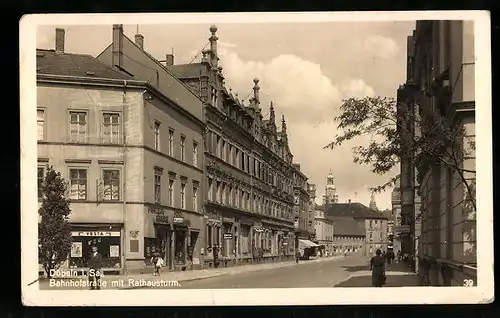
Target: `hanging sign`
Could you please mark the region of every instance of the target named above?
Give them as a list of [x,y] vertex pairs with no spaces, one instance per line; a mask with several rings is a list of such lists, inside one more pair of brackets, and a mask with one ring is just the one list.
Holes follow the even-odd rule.
[[231,233],[224,233],[223,236],[224,239],[231,239],[233,238],[233,234]]
[[155,222],[158,223],[169,223],[169,219],[168,216],[164,215],[159,215],[159,214],[155,216]]

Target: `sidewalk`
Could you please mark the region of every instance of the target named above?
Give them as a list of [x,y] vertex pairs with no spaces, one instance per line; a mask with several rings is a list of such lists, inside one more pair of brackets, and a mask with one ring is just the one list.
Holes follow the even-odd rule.
[[[143,280],[149,283],[164,282],[170,286],[178,286],[177,283],[181,282],[197,280],[226,275],[233,275],[241,273],[249,272],[294,266],[300,266],[317,262],[333,261],[337,259],[344,259],[344,256],[335,256],[331,257],[326,257],[310,260],[301,260],[298,265],[293,261],[273,263],[246,265],[236,266],[224,268],[215,268],[200,270],[177,272],[163,271],[159,277],[152,274],[117,275],[113,275],[103,276],[101,280],[106,282],[107,288],[129,289],[138,288],[130,284],[129,279],[137,282]],[[75,278],[55,279],[63,282],[73,281],[86,280],[86,277],[79,277]],[[48,280],[44,279],[39,282],[40,289],[50,289]],[[113,281],[124,281],[124,287],[110,287]],[[89,288],[84,286],[83,289]],[[74,287],[74,289],[79,287]]]
[[[387,279],[385,287],[402,287],[421,286],[418,275],[409,271],[407,265],[403,263],[393,263],[391,264],[386,264],[386,273]],[[372,281],[371,272],[368,265],[367,267],[353,273],[346,279],[336,284],[334,287],[372,287]]]

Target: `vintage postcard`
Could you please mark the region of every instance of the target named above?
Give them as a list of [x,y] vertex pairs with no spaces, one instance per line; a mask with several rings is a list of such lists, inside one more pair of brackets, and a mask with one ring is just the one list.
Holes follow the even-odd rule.
[[104,306],[309,305],[361,304],[482,303],[493,302],[493,246],[490,18],[486,11],[445,11],[441,12],[369,12],[185,14],[53,14],[24,16],[20,21],[22,208],[22,299],[26,306]]

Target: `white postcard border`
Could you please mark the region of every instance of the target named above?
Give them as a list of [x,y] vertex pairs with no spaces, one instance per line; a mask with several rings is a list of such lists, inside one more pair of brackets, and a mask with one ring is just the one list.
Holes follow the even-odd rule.
[[[382,304],[395,304],[488,303],[494,300],[493,253],[493,208],[492,191],[491,58],[490,16],[488,11],[416,11],[412,12],[351,12],[291,13],[254,13],[144,14],[54,14],[24,15],[20,22],[20,67],[21,171],[21,206],[22,302],[28,306],[154,306],[285,305]],[[376,21],[447,20],[474,20],[476,64],[475,68],[476,126],[477,160],[477,201],[480,212],[477,216],[477,280],[478,287],[422,287],[378,288],[375,293],[373,288],[302,288],[274,289],[152,290],[103,290],[99,291],[75,290],[56,291],[40,290],[37,282],[30,284],[38,279],[37,222],[36,178],[37,148],[35,123],[36,119],[36,27],[44,25],[129,24],[242,23],[297,23],[339,21]]]

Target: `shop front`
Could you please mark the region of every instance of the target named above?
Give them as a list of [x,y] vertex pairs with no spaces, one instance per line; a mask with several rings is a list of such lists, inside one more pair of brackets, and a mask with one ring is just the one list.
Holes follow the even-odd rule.
[[171,218],[165,208],[158,206],[152,206],[154,205],[148,207],[148,216],[149,220],[147,230],[145,231],[144,244],[144,248],[145,266],[152,266],[151,260],[155,252],[158,252],[163,259],[165,266],[168,270],[172,270],[173,266],[171,255],[171,236],[172,231],[170,222]]
[[110,274],[120,274],[123,268],[122,241],[122,225],[103,225],[72,225],[71,231],[72,243],[70,255],[68,260],[69,268],[78,269],[87,269],[92,246],[97,246],[97,250],[101,254],[103,261],[103,272]]

